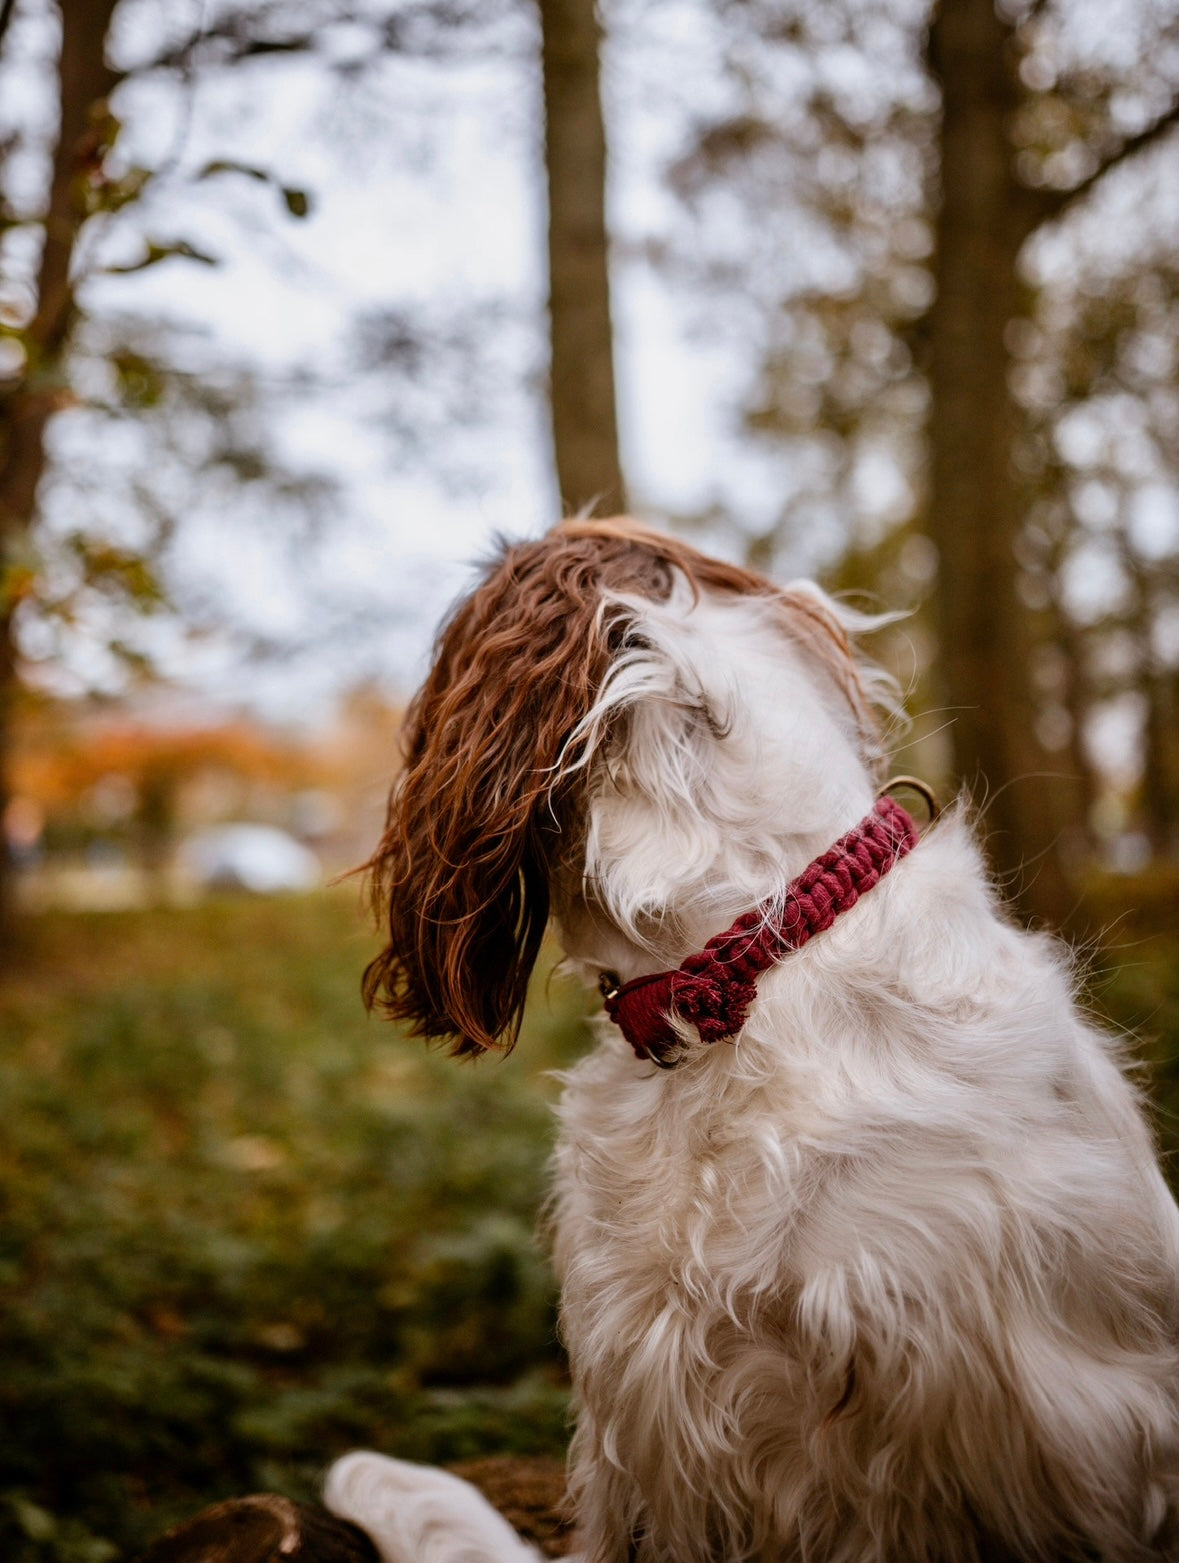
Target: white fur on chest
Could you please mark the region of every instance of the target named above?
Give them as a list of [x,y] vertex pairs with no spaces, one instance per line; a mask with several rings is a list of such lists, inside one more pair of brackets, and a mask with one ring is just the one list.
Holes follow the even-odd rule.
[[[897,869],[896,883],[767,978],[743,1039],[695,1053],[670,1074],[639,1064],[612,1034],[566,1080],[552,1225],[580,1418],[572,1468],[591,1557],[612,1557],[629,1528],[642,1558],[888,1556],[907,1526],[898,1490],[922,1509],[929,1557],[974,1557],[952,1540],[965,1512],[1002,1534],[1052,1505],[1078,1464],[1140,1490],[1144,1442],[1159,1470],[1144,1483],[1159,1508],[1177,1478],[1179,1228],[1131,1092],[1098,1036],[1076,1016],[1065,977],[1049,951],[974,907],[982,883],[942,895],[937,928],[922,925],[929,882],[949,873],[963,849],[952,839]],[[937,1498],[946,1470],[955,1471],[955,1503]],[[900,911],[912,921],[899,939],[887,931]],[[1013,1472],[1010,1438],[1026,1444]]]

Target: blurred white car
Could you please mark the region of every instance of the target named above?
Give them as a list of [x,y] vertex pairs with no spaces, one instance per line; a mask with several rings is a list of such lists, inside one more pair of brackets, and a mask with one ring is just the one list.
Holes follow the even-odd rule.
[[322,865],[314,853],[282,829],[257,823],[235,823],[205,828],[189,837],[180,849],[179,866],[183,876],[204,889],[229,889],[261,894],[311,890],[322,884]]

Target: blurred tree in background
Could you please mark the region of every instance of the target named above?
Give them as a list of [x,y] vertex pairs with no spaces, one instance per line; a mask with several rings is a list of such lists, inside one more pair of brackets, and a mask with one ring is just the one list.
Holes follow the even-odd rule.
[[[1086,408],[1100,426],[1116,379],[1082,363],[1088,344],[1044,331],[1047,299],[1022,266],[1029,245],[1046,224],[1063,224],[1081,201],[1101,203],[1100,183],[1123,166],[1138,185],[1134,228],[1124,236],[1123,266],[1151,293],[1149,253],[1161,225],[1179,238],[1166,180],[1144,155],[1166,138],[1172,166],[1179,146],[1179,20],[1171,7],[1137,7],[1134,48],[1122,44],[1105,59],[1074,36],[1067,10],[1038,4],[1002,15],[988,0],[941,0],[929,37],[929,60],[942,100],[934,304],[929,319],[931,401],[928,530],[938,549],[937,618],[942,687],[955,712],[954,751],[957,774],[991,793],[986,814],[992,854],[1029,909],[1056,926],[1069,924],[1078,889],[1067,869],[1088,855],[1091,763],[1082,739],[1094,693],[1087,671],[1093,645],[1066,584],[1084,545],[1072,516],[1088,463],[1084,448],[1070,461],[1068,428]],[[1157,602],[1139,601],[1140,664],[1131,677],[1147,701],[1143,737],[1168,720],[1165,683],[1154,676],[1166,619],[1179,611],[1175,577],[1159,573]],[[1171,393],[1169,410],[1154,398],[1171,438],[1145,438],[1146,471],[1126,472],[1127,486],[1175,484],[1179,403]],[[1142,821],[1156,842],[1172,838],[1177,796],[1161,819],[1158,784],[1167,785],[1166,756],[1143,753],[1144,766],[1161,761],[1161,772],[1141,792]],[[1113,516],[1140,579],[1151,572],[1124,515]],[[1174,340],[1165,329],[1154,334],[1154,358],[1174,361]],[[1073,359],[1071,387],[1050,360],[1055,354]],[[1134,358],[1129,321],[1114,329]]]
[[563,506],[571,512],[591,503],[609,515],[626,509],[625,492],[618,446],[606,232],[606,145],[599,80],[599,25],[595,0],[538,0],[541,24],[545,119],[545,162],[549,207],[550,393],[558,483]]
[[[108,64],[108,39],[117,0],[68,0],[55,10],[61,32],[54,72],[57,125],[49,145],[51,178],[43,201],[27,203],[3,188],[5,164],[30,155],[36,132],[15,130],[0,149],[0,237],[23,241],[0,255],[8,263],[0,275],[0,627],[0,822],[10,801],[12,727],[22,671],[41,640],[40,661],[61,651],[60,636],[97,617],[110,624],[102,637],[111,653],[133,666],[145,665],[129,624],[167,601],[160,561],[180,514],[181,501],[163,498],[159,478],[179,402],[189,444],[181,463],[203,484],[225,468],[308,498],[316,486],[292,483],[276,456],[237,436],[253,389],[248,376],[226,377],[225,365],[197,381],[157,356],[161,338],[138,322],[126,332],[86,321],[78,294],[88,275],[139,272],[173,259],[210,265],[216,260],[183,237],[160,241],[147,237],[132,260],[118,264],[103,253],[111,228],[163,171],[128,165],[117,149],[120,128],[110,97],[125,74]],[[82,517],[56,533],[45,525],[45,495],[71,466],[68,449],[50,453],[50,426],[56,414],[83,406],[98,419],[147,421],[157,434],[156,450],[130,478],[129,508],[112,505],[111,478],[91,444],[71,477]],[[7,853],[0,853],[0,944],[12,930],[12,877]],[[291,215],[306,213],[304,192],[284,187],[280,192]],[[214,434],[198,455],[191,442],[202,415]],[[14,20],[15,4],[0,7],[0,51]],[[156,58],[139,66],[142,75],[170,67]],[[226,164],[201,171],[204,178],[238,171]],[[276,183],[265,169],[244,170],[262,183]]]
[[[352,85],[389,55],[462,64],[522,23],[534,53],[543,57],[551,218],[551,412],[558,476],[571,506],[599,499],[621,509],[623,488],[617,450],[604,212],[604,139],[598,83],[598,25],[591,5],[377,4],[356,9],[321,0],[294,9],[257,2],[216,8],[194,21],[182,8],[168,11],[149,51],[122,48],[123,68],[109,63],[128,6],[26,5],[46,26],[59,17],[62,37],[53,62],[58,116],[48,197],[7,201],[4,231],[26,241],[5,254],[5,358],[0,359],[0,544],[5,562],[0,667],[0,820],[8,804],[8,739],[21,669],[67,662],[71,637],[100,645],[133,673],[151,674],[153,642],[134,623],[145,612],[200,630],[225,629],[232,615],[171,559],[216,503],[218,485],[231,514],[233,489],[265,490],[263,520],[293,554],[329,516],[335,499],[331,477],[291,465],[268,430],[276,406],[332,394],[322,366],[277,386],[251,367],[212,357],[197,336],[145,315],[86,314],[79,302],[91,277],[136,275],[167,263],[217,266],[216,251],[182,233],[160,238],[136,211],[159,186],[242,181],[274,190],[291,217],[306,216],[311,198],[269,168],[223,156],[189,168],[181,152],[188,110],[178,110],[179,138],[156,167],[133,166],[122,153],[111,93],[125,80],[166,82],[183,101],[205,81],[268,59],[306,60]],[[442,466],[461,484],[462,463],[440,447],[464,425],[476,429],[501,373],[488,346],[517,325],[474,306],[441,319],[402,310],[359,311],[349,359],[335,372],[383,382],[382,434],[393,462]],[[334,603],[317,592],[316,630],[299,627],[300,649],[357,634],[366,612],[359,583]],[[11,873],[0,853],[0,931],[11,923]],[[3,151],[27,161],[37,130],[17,127]],[[257,632],[238,636],[242,656],[285,648]],[[49,440],[50,420],[64,409],[74,414],[72,437]],[[332,41],[350,28],[358,35],[339,64]],[[440,412],[412,387],[443,387]],[[56,497],[73,517],[65,528],[53,519]],[[0,13],[6,31],[17,9],[11,2]]]
[[[1124,866],[1173,853],[1176,833],[1176,498],[1174,137],[1179,70],[1175,15],[1161,0],[1126,0],[1116,43],[1087,0],[994,7],[989,0],[946,0],[930,15],[920,0],[664,0],[649,8],[618,0],[604,12],[611,60],[659,21],[700,28],[718,44],[713,107],[696,111],[664,169],[690,223],[647,256],[670,293],[695,291],[702,332],[736,330],[751,344],[743,403],[747,439],[775,455],[761,520],[736,545],[766,569],[797,557],[890,604],[924,598],[926,611],[907,633],[922,702],[942,711],[947,738],[920,759],[983,797],[995,863],[1030,913],[1067,926],[1096,850]],[[81,623],[131,664],[151,659],[126,610],[159,610],[168,594],[193,623],[214,624],[219,606],[160,565],[182,517],[198,509],[184,479],[267,489],[277,530],[293,538],[338,510],[329,473],[294,469],[266,430],[269,404],[325,387],[265,384],[250,367],[219,364],[146,318],[86,318],[77,303],[86,276],[215,263],[216,255],[179,229],[113,242],[146,193],[175,170],[132,166],[122,155],[110,96],[120,77],[99,45],[121,13],[111,4],[65,6],[57,71],[61,119],[44,204],[8,200],[7,232],[45,240],[6,293],[0,391],[0,517],[6,565],[0,640],[0,734],[9,725],[19,656],[50,661]],[[256,1],[176,24],[121,74],[166,79],[183,95],[200,79],[277,57],[338,71],[329,41],[350,27],[362,34],[347,63],[349,81],[393,53],[457,70],[483,50],[533,57],[543,96],[548,207],[549,399],[557,482],[567,505],[623,503],[614,384],[598,19],[586,0],[504,0],[492,7],[314,0],[293,10]],[[391,386],[450,382],[437,412],[392,390],[381,418],[389,448],[426,465],[440,460],[444,426],[476,428],[501,372],[487,349],[520,325],[482,309],[437,320],[406,308],[358,319],[356,351],[332,372],[379,375]],[[310,196],[267,167],[220,157],[184,175],[200,184],[241,180],[275,192],[288,215],[305,214]],[[104,465],[103,421],[138,431],[140,460]],[[85,408],[92,422],[80,439],[46,440],[54,413]],[[81,505],[81,520],[48,528],[39,517],[63,485]],[[355,626],[364,610],[341,601],[320,627]]]
[[[0,210],[5,225],[38,220],[42,231],[40,259],[33,286],[22,299],[5,298],[5,360],[0,361],[0,535],[0,783],[0,820],[9,802],[8,786],[10,738],[18,675],[15,618],[19,602],[32,590],[36,575],[27,560],[37,515],[38,492],[46,465],[46,432],[51,416],[68,394],[61,359],[75,320],[75,294],[71,268],[79,232],[90,211],[112,195],[103,189],[102,165],[114,130],[104,103],[116,79],[105,63],[105,38],[115,0],[100,0],[92,5],[78,3],[62,8],[59,66],[59,129],[47,202],[36,215]],[[12,918],[6,854],[0,856],[0,942]],[[12,21],[14,5],[8,0],[0,11],[0,49]],[[116,571],[129,561],[116,561]]]
[[[791,454],[778,508],[745,547],[763,565],[788,557],[801,534],[820,537],[835,582],[871,592],[888,605],[925,595],[928,613],[910,636],[924,695],[939,706],[951,744],[940,765],[980,797],[996,867],[1029,912],[1061,927],[1072,922],[1095,845],[1116,838],[1168,856],[1175,852],[1174,682],[1179,659],[1175,557],[1177,545],[1174,256],[1179,248],[1175,125],[1179,112],[1179,32],[1173,7],[1145,0],[1119,7],[1120,26],[1090,5],[942,0],[930,16],[920,3],[759,4],[721,3],[728,95],[724,113],[703,120],[671,173],[693,217],[691,268],[702,297],[711,300],[745,268],[765,347],[743,402],[748,428]],[[736,197],[750,213],[751,254],[738,258],[716,212]],[[1140,778],[1129,798],[1127,766]]]

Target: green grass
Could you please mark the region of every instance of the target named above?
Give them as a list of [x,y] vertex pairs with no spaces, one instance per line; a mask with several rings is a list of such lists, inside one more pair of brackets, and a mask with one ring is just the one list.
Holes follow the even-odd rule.
[[1131,1058],[1140,1065],[1140,1083],[1148,1092],[1155,1131],[1166,1173],[1173,1189],[1179,1194],[1179,929],[1171,917],[1162,925],[1176,930],[1165,934],[1152,933],[1147,919],[1124,917],[1111,926],[1106,951],[1094,959],[1088,972],[1087,993],[1089,1007],[1099,1021],[1111,1024],[1131,1037]]
[[5,1563],[95,1563],[133,1554],[161,1529],[217,1498],[263,1488],[309,1497],[332,1454],[362,1442],[417,1459],[446,1460],[490,1452],[560,1452],[565,1439],[566,1379],[555,1337],[553,1283],[532,1236],[551,1137],[547,1070],[569,1060],[578,1045],[578,997],[556,982],[538,1003],[517,1053],[463,1065],[427,1052],[362,1013],[357,982],[372,943],[350,893],[283,901],[228,901],[186,911],[45,917],[31,924],[25,958],[0,986],[0,1547]]
[[[53,915],[30,920],[24,958],[0,980],[0,1553],[6,1563],[99,1563],[132,1556],[156,1533],[215,1499],[265,1488],[307,1498],[333,1454],[360,1443],[434,1462],[499,1452],[559,1453],[565,1441],[566,1382],[554,1329],[553,1284],[533,1237],[551,1134],[552,1070],[580,1049],[580,997],[556,981],[535,996],[522,1044],[511,1057],[458,1065],[364,1017],[357,982],[373,943],[350,891],[304,899],[231,902],[149,913]],[[1141,1033],[1169,1165],[1179,1144],[1179,941],[1147,940],[1123,921],[1115,954],[1093,964],[1091,988],[1095,1008]]]

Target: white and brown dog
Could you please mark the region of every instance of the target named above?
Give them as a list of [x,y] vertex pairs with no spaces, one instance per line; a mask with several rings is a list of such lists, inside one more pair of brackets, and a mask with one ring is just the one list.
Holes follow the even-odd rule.
[[[848,646],[849,617],[810,586],[783,588],[626,521],[574,521],[504,552],[441,630],[434,666],[408,717],[406,759],[373,868],[390,942],[368,973],[368,996],[425,1037],[451,1037],[459,1053],[504,1046],[516,1035],[530,970],[551,913],[571,962],[609,990],[597,1048],[566,1077],[551,1220],[576,1405],[570,1484],[588,1563],[943,1563],[1179,1557],[1179,1220],[1116,1044],[1078,1013],[1066,953],[1048,937],[1022,932],[1001,914],[960,808],[917,839],[904,810],[877,797],[880,744],[873,709],[884,686]],[[329,1473],[327,1503],[371,1532],[388,1563],[510,1563],[534,1555],[474,1491],[447,1474],[358,1452]]]

